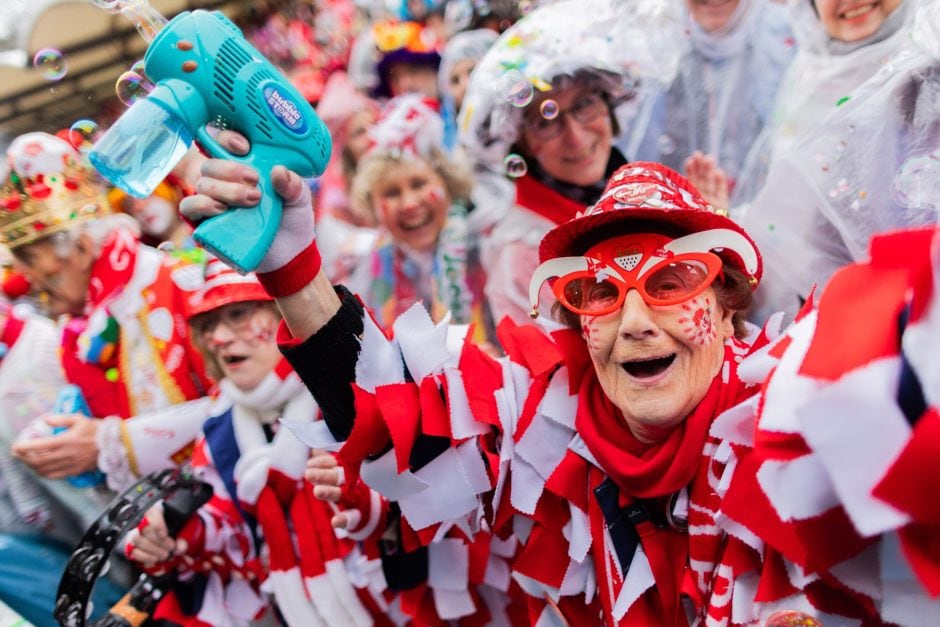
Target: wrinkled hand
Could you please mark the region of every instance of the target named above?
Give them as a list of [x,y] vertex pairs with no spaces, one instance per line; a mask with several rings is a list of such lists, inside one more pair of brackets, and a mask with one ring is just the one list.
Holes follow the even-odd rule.
[[156,505],[149,509],[137,529],[128,534],[128,542],[125,552],[128,557],[148,569],[167,561],[172,557],[184,555],[188,549],[187,541],[180,539],[174,539],[169,535],[163,513],[162,506]]
[[[234,160],[212,158],[204,161],[200,169],[200,177],[195,184],[195,195],[184,198],[180,205],[180,212],[189,220],[196,223],[204,219],[222,214],[230,207],[254,207],[261,199],[261,191],[258,186],[259,174],[255,169]],[[282,166],[271,168],[270,176],[275,190],[284,200],[281,224],[270,250],[256,270],[260,274],[280,269],[312,243],[314,236],[314,218],[310,189],[300,176]],[[246,138],[233,130],[220,131],[216,138],[219,144],[234,155],[246,155],[250,148]]]
[[50,479],[60,479],[94,470],[97,466],[98,449],[95,436],[100,422],[95,419],[90,419],[80,414],[48,414],[41,419],[51,427],[66,427],[66,431],[53,435],[36,437],[15,442],[12,447],[13,455],[34,470],[37,474]]
[[703,197],[708,202],[717,210],[725,212],[729,209],[730,199],[730,183],[724,170],[718,167],[712,155],[705,155],[699,151],[695,151],[685,162],[684,166],[687,178]]
[[[315,498],[334,504],[339,503],[343,495],[343,491],[341,487],[344,483],[344,474],[333,455],[329,453],[314,450],[306,464],[305,478],[315,486],[313,490]],[[331,520],[332,526],[337,529],[345,529],[350,521],[343,512],[337,512]]]

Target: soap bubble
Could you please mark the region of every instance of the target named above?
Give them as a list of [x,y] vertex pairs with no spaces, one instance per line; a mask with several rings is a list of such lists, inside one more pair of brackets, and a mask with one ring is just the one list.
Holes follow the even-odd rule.
[[543,118],[547,120],[554,120],[559,114],[559,109],[558,104],[553,100],[549,99],[542,102],[540,106],[540,112]]
[[68,139],[74,148],[82,152],[88,152],[92,147],[94,140],[94,136],[98,130],[98,126],[94,121],[86,119],[81,119],[72,124],[68,132]]
[[52,48],[45,48],[38,51],[33,59],[33,67],[38,70],[45,79],[51,81],[57,81],[63,78],[66,74],[68,69],[66,60],[63,54],[59,50]]
[[144,60],[140,59],[133,64],[128,71],[137,73],[143,80],[143,86],[149,93],[154,87],[153,82],[146,76]]
[[660,154],[665,155],[670,155],[674,153],[677,147],[674,139],[669,134],[663,134],[657,139],[657,144]]
[[514,178],[519,178],[523,176],[527,173],[527,165],[523,157],[517,154],[509,154],[504,160],[504,165],[507,176]]
[[506,72],[499,78],[498,85],[498,93],[501,98],[515,107],[525,107],[532,101],[534,94],[533,87],[522,72],[516,69],[511,69]]
[[896,173],[891,186],[893,197],[900,206],[913,209],[923,209],[928,208],[940,211],[940,151],[929,155],[911,158],[903,163]]
[[133,104],[138,100],[147,95],[148,91],[147,87],[152,84],[135,71],[126,71],[120,75],[116,83],[115,88],[118,97],[125,105],[129,106]]
[[529,13],[534,7],[534,3],[530,0],[520,0],[518,3],[518,9],[521,15],[525,15]]

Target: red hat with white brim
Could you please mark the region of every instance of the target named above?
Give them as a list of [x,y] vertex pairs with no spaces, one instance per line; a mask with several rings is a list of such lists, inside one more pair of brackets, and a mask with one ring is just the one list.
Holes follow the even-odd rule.
[[274,300],[263,288],[253,274],[241,275],[227,266],[219,260],[213,258],[205,266],[205,282],[199,291],[189,297],[187,316],[189,318],[214,310],[226,305],[242,302],[265,301]]

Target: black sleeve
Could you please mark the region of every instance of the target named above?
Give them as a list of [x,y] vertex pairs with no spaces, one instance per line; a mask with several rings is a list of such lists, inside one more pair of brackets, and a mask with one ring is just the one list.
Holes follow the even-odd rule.
[[[330,432],[337,441],[345,441],[352,430],[355,417],[354,397],[351,385],[355,380],[355,371],[361,348],[360,338],[364,329],[364,307],[357,297],[342,286],[334,286],[341,301],[341,308],[319,331],[305,341],[295,346],[281,348],[283,353],[318,403]],[[409,463],[413,470],[420,469],[446,450],[451,443],[448,438],[420,434],[415,441]],[[390,449],[392,443],[388,443],[382,452]]]
[[357,298],[343,286],[334,286],[341,301],[341,307],[326,325],[305,341],[295,346],[282,347],[282,352],[317,401],[332,435],[339,441],[346,440],[352,429],[355,415],[353,394],[351,385],[355,380],[355,370],[361,347],[360,340],[364,327],[363,320],[364,308]]

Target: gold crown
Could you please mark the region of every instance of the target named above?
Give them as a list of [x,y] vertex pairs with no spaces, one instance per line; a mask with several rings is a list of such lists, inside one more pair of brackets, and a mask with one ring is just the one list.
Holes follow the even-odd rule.
[[[52,145],[50,141],[66,142],[50,135],[35,133],[29,136],[43,136],[25,146],[25,151],[12,154],[20,138],[11,145],[8,155],[12,168],[0,190],[0,242],[13,249],[78,224],[111,213],[103,187],[92,169],[84,165],[77,150],[63,151],[60,145]],[[44,158],[48,161],[49,155],[42,153],[51,146],[60,154],[54,155],[55,168],[40,168],[46,171],[31,172],[30,159],[40,160]],[[36,154],[22,154],[31,151]]]

